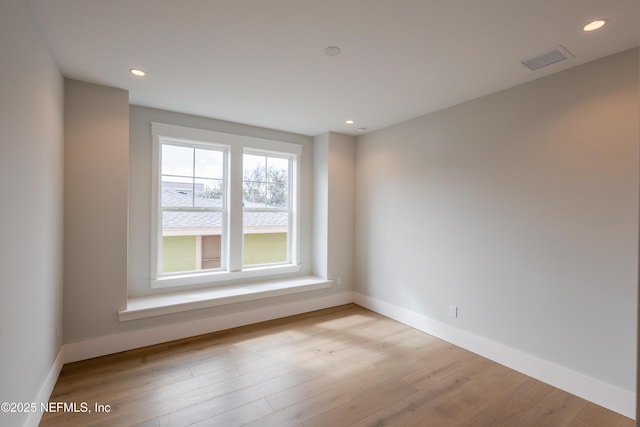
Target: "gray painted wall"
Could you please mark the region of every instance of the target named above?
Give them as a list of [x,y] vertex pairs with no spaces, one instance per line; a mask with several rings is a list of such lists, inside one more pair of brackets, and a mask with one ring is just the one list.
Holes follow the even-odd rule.
[[[3,198],[0,210],[0,232],[4,243],[0,250],[0,402],[34,402],[61,346],[62,333],[63,155],[63,79],[40,36],[25,2],[20,0],[3,0],[0,5],[0,192]],[[0,414],[0,425],[22,425],[28,414]]]
[[328,214],[327,265],[328,277],[335,280],[340,279],[340,287],[344,290],[353,291],[354,276],[355,226],[355,164],[356,142],[355,137],[331,132],[328,139],[329,146],[328,155]]
[[[639,57],[635,49],[359,137],[357,145],[356,262],[356,291],[454,326],[631,391],[635,391],[638,234]],[[447,316],[450,303],[459,307],[458,319]]]
[[102,335],[113,330],[108,326],[117,320],[117,308],[126,305],[128,169],[128,140],[129,120],[128,91],[67,79],[65,83],[65,184],[64,205],[65,209],[64,276],[64,319],[65,343],[75,341],[83,337]]
[[328,132],[313,139],[314,158],[314,197],[313,270],[316,275],[335,280],[342,291],[352,291],[354,282],[354,268],[353,264],[354,254],[355,218],[355,137],[332,132]]
[[313,191],[313,200],[314,210],[312,239],[313,237],[312,268],[313,274],[319,277],[328,278],[328,220],[329,198],[329,132],[318,136],[313,139],[313,166],[314,170]]

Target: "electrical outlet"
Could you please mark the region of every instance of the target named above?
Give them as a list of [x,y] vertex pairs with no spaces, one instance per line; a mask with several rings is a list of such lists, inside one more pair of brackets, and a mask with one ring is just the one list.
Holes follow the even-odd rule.
[[449,315],[454,318],[457,318],[458,316],[458,307],[454,305],[450,305],[449,308]]
[[336,278],[336,284],[337,286],[341,286],[342,285],[342,281],[341,277],[337,277],[339,278]]

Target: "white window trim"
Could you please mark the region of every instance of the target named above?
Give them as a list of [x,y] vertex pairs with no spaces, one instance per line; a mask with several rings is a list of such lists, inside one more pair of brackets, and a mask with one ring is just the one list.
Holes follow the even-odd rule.
[[[152,167],[150,288],[169,288],[196,285],[210,284],[214,285],[259,278],[272,278],[301,271],[299,234],[300,220],[299,210],[300,196],[300,159],[302,152],[302,145],[271,140],[152,122],[153,145],[152,150]],[[223,148],[227,153],[226,159],[228,170],[227,178],[228,194],[242,194],[242,157],[245,149],[252,152],[277,153],[285,153],[292,156],[293,167],[290,182],[293,199],[291,209],[292,225],[289,239],[290,263],[247,267],[242,267],[242,239],[223,238],[222,242],[229,256],[225,263],[227,270],[215,270],[166,275],[160,273],[162,249],[159,239],[161,232],[161,207],[159,201],[160,176],[159,165],[160,147],[163,142],[171,142],[208,147]],[[228,236],[241,236],[243,231],[243,214],[242,197],[235,196],[225,200],[226,211],[223,215],[223,228],[226,227]]]

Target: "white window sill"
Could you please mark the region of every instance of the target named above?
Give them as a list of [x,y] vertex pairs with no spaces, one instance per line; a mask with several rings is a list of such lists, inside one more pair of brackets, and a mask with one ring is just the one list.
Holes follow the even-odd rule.
[[276,276],[280,274],[300,272],[300,265],[275,265],[273,266],[263,266],[255,268],[247,268],[241,271],[235,272],[220,271],[216,272],[206,271],[201,273],[177,274],[164,276],[150,281],[150,287],[153,289],[176,287],[188,285],[199,285],[208,283],[227,282],[242,280],[248,281],[252,279],[267,275]]
[[150,296],[132,298],[128,299],[127,308],[119,312],[119,322],[175,313],[253,300],[330,288],[334,281],[312,276],[299,277],[250,283],[238,284],[230,286],[179,292]]

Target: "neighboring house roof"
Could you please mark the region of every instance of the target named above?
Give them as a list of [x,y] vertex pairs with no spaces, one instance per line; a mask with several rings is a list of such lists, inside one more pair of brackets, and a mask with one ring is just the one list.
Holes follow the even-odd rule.
[[[205,212],[188,212],[165,211],[163,214],[163,227],[172,228],[201,228],[222,227],[222,215],[217,213]],[[162,206],[167,207],[173,206],[178,207],[190,207],[194,202],[197,207],[221,207],[222,203],[221,199],[201,197],[197,193],[194,200],[191,194],[193,190],[178,187],[162,185],[161,200]],[[288,222],[288,212],[244,212],[244,225],[248,227],[278,227],[287,226]],[[256,203],[245,202],[245,206],[250,207],[264,207]]]

